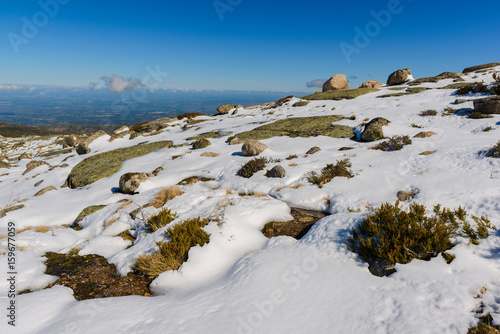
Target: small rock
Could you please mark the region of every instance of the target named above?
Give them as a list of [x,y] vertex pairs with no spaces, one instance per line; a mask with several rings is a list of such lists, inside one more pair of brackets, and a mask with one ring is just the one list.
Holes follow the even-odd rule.
[[248,140],[242,145],[242,149],[241,149],[244,156],[256,156],[263,152],[268,147],[264,144],[263,144],[256,140]]
[[128,131],[129,129],[129,127],[127,126],[123,126],[113,131],[114,134],[118,134],[122,132]]
[[460,104],[462,104],[468,102],[468,100],[464,99],[456,99],[454,102],[455,105]]
[[430,155],[435,153],[437,151],[425,151],[418,154],[424,156]]
[[359,87],[362,88],[377,88],[381,86],[383,86],[383,84],[375,80],[370,80],[365,82]]
[[46,187],[37,192],[34,196],[39,196],[44,194],[49,191],[58,190],[53,186],[49,186],[47,187]]
[[76,147],[78,143],[78,139],[74,134],[70,134],[72,135],[64,136],[63,141],[63,148],[72,147]]
[[231,104],[226,104],[218,107],[217,110],[220,114],[226,114],[231,110],[235,108],[235,106]]
[[26,168],[24,172],[23,171],[23,175],[40,166],[45,165],[50,166],[47,162],[39,160],[31,160],[26,166]]
[[23,153],[18,157],[18,161],[20,160],[27,159],[31,159],[32,157],[25,152]]
[[414,136],[414,138],[427,138],[437,134],[437,133],[430,131],[426,132],[421,132]]
[[217,157],[218,155],[217,153],[211,152],[205,152],[200,155],[203,157]]
[[395,265],[384,259],[378,258],[373,262],[373,263],[369,265],[369,271],[374,275],[380,277],[385,277],[390,275],[396,272],[395,267]]
[[235,105],[234,108],[239,109],[243,109],[244,108],[243,105]]
[[315,94],[319,94],[323,93],[323,91],[316,91]]
[[277,165],[267,172],[266,176],[269,178],[283,178],[285,175],[285,170],[282,166],[278,165]]
[[408,191],[399,191],[397,194],[398,201],[399,200],[405,202],[411,200],[415,195],[416,194],[412,191],[406,192]]
[[486,114],[500,114],[500,96],[492,96],[494,97],[489,97],[487,98],[474,100],[474,110],[481,113]]
[[148,178],[147,174],[143,173],[126,173],[120,177],[119,184],[119,189],[122,193],[129,194],[135,194],[135,190],[139,187],[140,184],[148,179]]
[[232,138],[229,138],[228,141],[229,145],[236,145],[244,143],[246,141],[243,141],[236,137]]
[[0,168],[5,168],[9,169],[11,166],[9,163],[5,162],[0,160]]
[[44,180],[41,180],[37,182],[34,184],[34,187],[36,187],[40,185],[40,184],[44,182]]
[[312,154],[316,153],[322,150],[318,147],[316,146],[311,148],[305,153],[309,155]]
[[409,76],[411,76],[411,70],[412,69],[409,68],[405,69],[401,69],[394,72],[389,76],[387,81],[387,85],[396,85],[401,84],[407,81]]
[[337,90],[348,89],[350,86],[348,82],[347,83],[346,75],[344,74],[338,74],[333,76],[324,83],[322,91],[324,92],[333,90]]
[[341,151],[346,151],[354,149],[354,147],[342,147],[338,150]]
[[391,122],[386,119],[381,117],[377,117],[366,124],[363,132],[361,136],[362,141],[369,142],[376,141],[384,138],[382,127],[387,125]]
[[76,151],[79,155],[87,154],[90,152],[89,145],[95,140],[100,137],[107,134],[105,132],[101,130],[99,131],[94,133],[90,136],[85,139],[85,140],[78,144]]
[[193,143],[192,148],[195,149],[201,149],[207,147],[211,145],[211,142],[207,139],[204,138],[197,140]]

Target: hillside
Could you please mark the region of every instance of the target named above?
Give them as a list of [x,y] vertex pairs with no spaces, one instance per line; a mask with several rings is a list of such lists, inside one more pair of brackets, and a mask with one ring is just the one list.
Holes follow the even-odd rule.
[[[8,222],[16,224],[17,274],[18,333],[62,333],[73,327],[92,333],[464,333],[481,322],[500,327],[500,190],[500,115],[480,101],[498,92],[495,79],[500,68],[496,63],[461,74],[447,72],[432,78],[413,79],[397,85],[319,93],[302,98],[290,97],[250,109],[227,106],[217,115],[188,114],[122,128],[110,134],[98,133],[88,137],[1,139],[0,191],[0,251],[3,264],[8,260]],[[363,247],[361,222],[375,221],[382,216],[369,243],[388,247],[376,254]],[[0,300],[7,302],[8,283],[5,269],[0,276]],[[397,206],[408,213],[393,215]],[[397,244],[405,232],[408,240]],[[389,230],[398,224],[406,229]],[[386,230],[376,231],[386,223]]]

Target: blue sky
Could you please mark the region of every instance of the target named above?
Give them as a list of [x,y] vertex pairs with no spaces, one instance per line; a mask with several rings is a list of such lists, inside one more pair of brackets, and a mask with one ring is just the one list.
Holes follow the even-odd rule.
[[[69,85],[86,86],[91,82],[104,84],[100,77],[116,75],[129,79],[147,80],[147,67],[170,73],[157,86],[168,88],[309,91],[318,89],[305,84],[316,79],[326,79],[337,73],[346,73],[354,87],[366,80],[374,79],[384,82],[391,72],[399,68],[411,67],[415,77],[432,76],[444,71],[461,71],[464,67],[500,60],[500,3],[493,1],[472,2],[466,1],[443,2],[419,0],[383,1],[276,1],[250,0],[118,1],[41,0],[53,9],[58,6],[53,16],[45,15],[38,1],[3,0],[0,5],[1,53],[0,84],[47,85]],[[389,13],[382,25],[375,20],[371,11]],[[357,51],[346,57],[340,45],[353,46]],[[24,28],[26,20],[31,24],[38,22],[37,33]],[[366,34],[368,25],[368,40],[355,40],[358,30]]]

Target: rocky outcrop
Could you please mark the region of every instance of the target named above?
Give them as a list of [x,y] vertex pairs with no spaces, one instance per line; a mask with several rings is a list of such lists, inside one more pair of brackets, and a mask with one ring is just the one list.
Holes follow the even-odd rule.
[[282,166],[278,165],[276,165],[270,170],[266,173],[266,176],[269,178],[283,178],[285,175],[285,170]]
[[487,98],[474,100],[474,110],[483,114],[500,114],[500,96],[492,96],[494,97],[489,97]]
[[80,155],[86,154],[90,153],[89,145],[95,140],[100,137],[107,134],[102,130],[99,131],[94,133],[90,136],[88,137],[77,145],[76,152]]
[[241,149],[244,156],[256,156],[263,152],[267,147],[266,145],[262,143],[257,140],[248,140],[243,144]]
[[220,114],[226,114],[231,110],[235,108],[235,106],[231,104],[226,104],[218,107],[217,110],[219,113]]
[[411,70],[412,69],[409,68],[405,69],[400,69],[394,72],[389,76],[387,81],[387,85],[397,85],[406,82],[411,74]]
[[207,147],[211,145],[211,142],[207,139],[203,138],[198,140],[197,140],[192,144],[192,148],[196,150],[197,149],[201,149]]
[[67,179],[67,185],[73,189],[85,186],[94,182],[100,179],[111,175],[118,171],[124,161],[130,159],[147,154],[157,149],[170,147],[172,145],[172,141],[162,141],[158,142],[118,149],[90,156],[79,163],[72,169]]
[[500,63],[496,62],[497,63],[491,63],[480,65],[469,67],[464,69],[463,72],[464,73],[466,74],[467,73],[473,72],[484,69],[500,66]]
[[377,88],[383,86],[383,84],[375,80],[370,80],[365,82],[359,87],[362,88]]
[[427,138],[432,136],[437,135],[437,133],[430,131],[426,132],[421,132],[414,136],[414,138]]
[[324,83],[323,86],[322,91],[324,92],[333,90],[337,90],[348,89],[350,86],[348,82],[347,83],[346,75],[344,74],[338,74],[333,76]]
[[386,119],[381,117],[377,117],[366,124],[363,132],[361,136],[361,140],[366,142],[370,142],[379,140],[384,138],[382,127],[387,125],[391,122]]
[[140,184],[148,179],[148,177],[146,173],[126,173],[121,176],[119,182],[119,191],[125,194],[135,194],[135,190],[139,187]]
[[318,147],[316,146],[311,148],[305,153],[309,155],[314,154],[322,150]]
[[296,239],[301,239],[317,221],[327,216],[325,214],[319,211],[308,210],[291,207],[291,214],[294,219],[289,221],[282,222],[274,221],[267,223],[262,230],[264,235],[269,238],[280,236],[290,236]]

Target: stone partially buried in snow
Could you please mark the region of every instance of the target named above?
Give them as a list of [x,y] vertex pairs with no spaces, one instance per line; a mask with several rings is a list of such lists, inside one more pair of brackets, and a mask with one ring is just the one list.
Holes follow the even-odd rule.
[[377,88],[383,86],[383,84],[375,80],[370,80],[365,82],[359,87],[362,88]]
[[385,277],[390,275],[396,272],[395,267],[395,265],[384,259],[378,258],[369,265],[369,271],[374,275],[380,277]]
[[102,130],[99,131],[94,133],[90,136],[80,143],[78,145],[76,151],[79,155],[87,154],[90,153],[89,145],[95,140],[100,137],[107,134]]
[[256,156],[263,152],[267,147],[266,145],[262,143],[257,140],[248,140],[243,144],[241,149],[244,156]]
[[50,191],[57,190],[54,186],[49,186],[47,187],[46,187],[37,192],[34,196],[39,196],[44,194]]
[[39,160],[31,160],[26,166],[26,168],[24,172],[23,171],[23,175],[29,172],[34,169],[43,165],[51,166],[47,163],[47,162]]
[[361,140],[366,142],[370,142],[380,140],[384,138],[382,127],[387,125],[391,122],[386,119],[381,117],[377,117],[365,125],[365,128],[361,136]]
[[305,153],[309,155],[314,154],[322,150],[319,147],[315,146],[311,148]]
[[217,110],[220,114],[226,114],[231,110],[235,108],[234,105],[230,104],[226,104],[218,107]]
[[500,96],[492,96],[494,97],[490,97],[482,99],[478,99],[474,100],[474,110],[481,113],[486,114],[500,114]]
[[266,176],[269,178],[283,178],[285,175],[285,170],[282,166],[278,165],[277,165],[267,172]]
[[409,68],[405,69],[400,69],[394,72],[389,76],[387,81],[387,85],[396,85],[401,84],[407,81],[409,76],[411,75],[411,70],[412,69]]
[[344,74],[338,74],[333,76],[324,83],[322,89],[323,92],[334,90],[339,90],[348,89],[350,86],[348,82],[347,83],[346,75]]
[[121,176],[119,182],[119,188],[122,193],[127,194],[135,194],[135,190],[139,187],[140,184],[148,179],[148,177],[146,173],[137,173],[131,172],[133,173],[127,173]]

